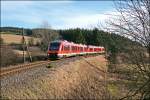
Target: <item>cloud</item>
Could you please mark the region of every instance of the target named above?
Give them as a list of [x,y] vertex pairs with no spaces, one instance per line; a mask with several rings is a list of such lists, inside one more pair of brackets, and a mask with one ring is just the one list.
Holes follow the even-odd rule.
[[45,3],[45,4],[49,3],[54,4],[69,4],[75,2],[72,0],[66,0],[68,1],[64,0],[60,0],[62,1],[43,1],[45,2],[41,1],[40,3]]
[[[83,28],[92,28],[90,27],[97,25],[100,21],[100,23],[104,23],[105,19],[106,21],[108,17],[109,16],[104,13],[98,12],[100,8],[98,7],[100,6],[95,7],[95,3],[94,2],[92,6],[88,1],[87,3],[89,4],[83,4],[79,2],[77,3],[79,4],[73,3],[77,1],[73,1],[69,0],[71,1],[2,1],[2,8],[1,12],[2,26],[9,26],[10,24],[9,25],[10,21],[12,24],[10,25],[15,25],[16,22],[18,25],[22,25],[21,27],[25,26],[27,27],[31,26],[31,28],[37,27],[43,21],[47,21],[51,24],[53,28],[61,29],[68,28],[74,28],[78,27]],[[86,7],[88,8],[90,9],[86,9]]]
[[2,1],[1,4],[2,4],[1,7],[1,14],[2,20],[19,20],[25,22],[37,22],[36,18],[37,19],[41,19],[43,20],[48,17],[55,17],[61,14],[60,12],[64,12],[62,11],[66,9],[58,9],[52,8],[57,5],[57,8],[60,4],[61,6],[63,5],[72,3],[74,1],[69,0],[67,1]]
[[28,5],[32,6],[43,5],[47,5],[51,4],[55,5],[59,5],[62,4],[60,5],[70,4],[74,2],[75,1],[70,0],[64,1],[66,0],[62,1],[64,0],[60,1],[1,1],[1,4],[2,8],[9,9],[10,9],[12,5],[15,9],[16,8],[23,6],[30,6]]
[[105,24],[107,20],[109,20],[112,15],[116,14],[117,13],[112,11],[107,11],[107,12],[99,14],[92,14],[88,15],[80,14],[80,16],[76,16],[72,17],[74,16],[70,17],[72,16],[63,18],[62,19],[64,23],[63,25],[59,26],[54,26],[57,28],[72,28],[76,27],[85,28],[90,28],[88,29],[93,28],[98,26],[96,25],[100,24],[98,23]]

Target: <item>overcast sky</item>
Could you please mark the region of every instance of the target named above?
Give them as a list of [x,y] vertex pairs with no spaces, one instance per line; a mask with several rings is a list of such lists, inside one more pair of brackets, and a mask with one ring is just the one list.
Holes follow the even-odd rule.
[[69,0],[71,1],[1,1],[1,26],[13,26],[29,28],[35,28],[40,26],[43,21],[47,21],[51,26],[51,27],[55,29],[59,29],[78,28],[76,27],[83,28],[90,28],[95,26],[99,23],[105,23],[109,15],[108,14],[112,13],[114,10],[114,6],[113,1],[73,1]]

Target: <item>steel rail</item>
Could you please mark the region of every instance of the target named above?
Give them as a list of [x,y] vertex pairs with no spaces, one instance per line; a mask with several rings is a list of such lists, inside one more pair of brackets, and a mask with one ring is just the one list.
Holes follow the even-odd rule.
[[9,74],[15,73],[18,72],[29,69],[35,67],[43,65],[50,63],[49,59],[48,61],[40,61],[27,64],[20,65],[14,66],[10,68],[7,68],[1,69],[0,73],[0,77],[5,76]]

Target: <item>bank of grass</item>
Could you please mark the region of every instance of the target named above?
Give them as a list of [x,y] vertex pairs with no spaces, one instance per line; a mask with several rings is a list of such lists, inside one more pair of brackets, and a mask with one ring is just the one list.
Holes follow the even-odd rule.
[[50,74],[43,75],[37,78],[33,78],[33,80],[27,82],[27,84],[17,84],[17,87],[13,86],[9,87],[9,89],[4,89],[7,91],[2,91],[2,93],[4,96],[8,96],[12,98],[10,99],[105,99],[105,100],[110,98],[109,94],[107,94],[108,92],[105,87],[104,74],[99,70],[106,70],[102,68],[106,68],[106,62],[104,62],[104,58],[101,56],[98,56],[94,57],[84,58],[82,59],[73,61],[64,65],[60,65],[56,67],[55,64],[51,66],[50,64],[50,68],[48,73]]
[[[130,98],[125,98],[128,99],[139,99],[139,97],[140,93],[139,93],[136,95],[132,97],[130,97],[129,96],[130,93],[134,93],[135,91],[136,89],[137,91],[138,86],[137,88],[138,84],[140,86],[142,82],[143,81],[137,81],[135,77],[136,75],[135,76],[136,70],[134,69],[135,67],[135,65],[133,64],[112,64],[108,69],[109,76],[110,80],[108,80],[108,84],[107,87],[111,95],[112,96],[116,98],[116,97],[120,99],[124,97],[128,97]],[[138,80],[144,80],[140,77],[138,77]]]
[[[18,84],[17,87],[11,86],[7,89],[6,88],[5,94],[3,91],[3,97],[8,97],[11,99],[102,99],[106,100],[110,99],[115,99],[115,100],[125,96],[128,91],[129,87],[129,85],[132,86],[132,81],[129,81],[128,78],[121,76],[128,72],[128,69],[120,68],[117,67],[118,71],[107,72],[107,80],[106,82],[104,71],[106,71],[107,67],[107,62],[104,58],[103,56],[95,56],[97,57],[93,57],[85,58],[75,61],[65,64],[67,65],[57,66],[57,63],[52,63],[47,66],[48,70],[51,71],[47,75],[36,78],[34,78],[26,84],[22,83],[24,85]],[[112,78],[112,80],[109,79]]]

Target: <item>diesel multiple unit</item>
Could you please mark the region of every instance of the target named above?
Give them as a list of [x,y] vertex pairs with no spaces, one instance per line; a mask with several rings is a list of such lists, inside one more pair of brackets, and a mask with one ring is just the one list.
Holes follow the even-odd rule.
[[78,44],[71,42],[69,42],[65,40],[62,41],[62,40],[58,41],[54,41],[49,44],[48,49],[48,57],[52,58],[51,57],[59,58],[73,56],[79,55],[92,54],[100,53],[104,53],[105,51],[104,47],[98,46],[86,45],[82,44]]

